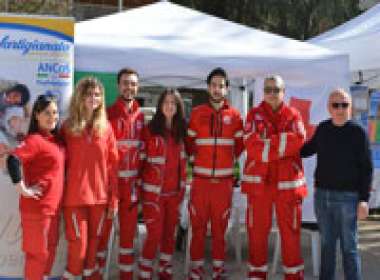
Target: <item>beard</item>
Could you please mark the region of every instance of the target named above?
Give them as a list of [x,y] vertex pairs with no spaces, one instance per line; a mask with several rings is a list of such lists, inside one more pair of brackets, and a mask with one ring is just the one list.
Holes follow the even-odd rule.
[[124,97],[124,95],[121,95],[121,97],[125,102],[129,102],[128,103],[133,101],[134,99],[134,98],[129,96],[128,98]]
[[221,103],[223,102],[225,98],[223,96],[218,98],[212,97],[214,96],[209,95],[209,100],[213,103]]

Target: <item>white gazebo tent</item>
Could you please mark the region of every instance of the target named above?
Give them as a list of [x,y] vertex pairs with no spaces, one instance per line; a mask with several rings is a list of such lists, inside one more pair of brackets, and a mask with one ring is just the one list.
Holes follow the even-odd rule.
[[[238,86],[231,94],[232,103],[241,109],[243,117],[247,111],[247,91],[256,89],[256,100],[260,99],[263,78],[270,74],[281,74],[285,80],[287,88],[287,95],[312,100],[313,104],[310,113],[310,118],[313,123],[317,123],[327,115],[326,106],[326,97],[333,88],[339,87],[348,88],[349,84],[348,59],[346,55],[341,55],[320,47],[275,35],[234,23],[165,1],[103,17],[77,23],[75,27],[75,71],[116,72],[121,68],[126,66],[136,69],[140,74],[141,80],[148,84],[159,84],[173,86],[205,87],[204,79],[211,69],[218,66],[225,68],[236,85],[241,85],[239,92]],[[304,219],[315,219],[310,202],[305,204]],[[313,168],[308,168],[307,175],[310,187],[312,186]]]
[[371,88],[380,88],[380,4],[378,4],[356,18],[355,18],[335,28],[309,40],[309,42],[338,52],[348,54],[350,59],[350,70],[353,75],[353,82],[360,81],[359,72],[361,72],[363,76],[363,82]]

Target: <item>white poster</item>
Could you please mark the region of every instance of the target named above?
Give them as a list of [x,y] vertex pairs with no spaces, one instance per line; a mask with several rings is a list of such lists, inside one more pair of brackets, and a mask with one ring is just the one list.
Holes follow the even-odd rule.
[[[37,96],[41,94],[48,94],[57,96],[59,109],[62,117],[66,109],[72,92],[74,39],[73,40],[74,24],[73,19],[63,18],[39,17],[8,15],[0,15],[0,143],[0,183],[1,187],[0,206],[0,279],[13,278],[23,278],[23,254],[21,248],[21,232],[18,205],[18,196],[11,183],[5,168],[5,161],[6,153],[17,145],[25,135],[28,128],[32,105]],[[60,247],[57,252],[56,264],[53,270],[53,276],[62,276],[65,254],[61,235]]]

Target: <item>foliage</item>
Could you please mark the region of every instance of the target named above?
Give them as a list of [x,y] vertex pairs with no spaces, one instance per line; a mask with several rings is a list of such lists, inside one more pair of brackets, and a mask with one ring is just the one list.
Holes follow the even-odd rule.
[[43,15],[44,14],[64,16],[72,16],[72,7],[73,1],[67,0],[0,0],[0,12],[4,12],[26,14],[39,14]]
[[236,22],[296,39],[305,40],[344,22],[356,16],[360,13],[359,6],[359,0],[171,0],[173,2],[193,8],[204,12],[210,14]]
[[[360,14],[359,5],[360,0],[169,0],[172,2],[187,6],[197,10],[236,22],[296,39],[306,40],[312,37],[346,21]],[[0,12],[9,12],[33,14],[48,14],[65,16],[72,15],[73,9],[73,3],[80,1],[68,0],[0,0]],[[125,5],[131,4],[140,5],[154,1],[138,0],[124,0]],[[116,4],[115,1],[105,1],[104,2]]]

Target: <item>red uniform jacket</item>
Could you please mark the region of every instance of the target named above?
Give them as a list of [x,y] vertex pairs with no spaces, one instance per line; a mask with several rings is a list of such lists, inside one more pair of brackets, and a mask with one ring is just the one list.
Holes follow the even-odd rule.
[[19,158],[22,164],[25,184],[28,186],[37,185],[41,188],[43,194],[40,200],[30,198],[20,197],[20,210],[25,213],[32,214],[55,215],[60,205],[62,197],[64,176],[64,150],[62,145],[50,134],[45,134],[35,133],[27,136],[23,142],[11,153]]
[[[119,166],[118,170],[119,184],[122,187],[128,184],[131,179],[136,179],[139,175],[139,171],[141,167],[144,156],[142,152],[142,132],[144,125],[144,114],[140,111],[138,103],[134,100],[131,111],[128,110],[123,100],[119,97],[115,103],[110,107],[107,110],[108,117],[112,126],[117,142],[119,158]],[[121,191],[120,195],[123,195]]]
[[64,123],[62,130],[62,134],[64,138],[66,146],[66,187],[64,197],[64,206],[73,207],[84,206],[109,203],[111,207],[117,208],[117,179],[116,175],[117,171],[118,157],[116,141],[110,124],[102,136],[98,136],[90,130],[86,129],[79,135],[75,135],[68,131]]
[[[186,181],[186,155],[183,143],[175,143],[174,139],[170,136],[166,139],[158,135],[152,135],[152,134],[147,127],[144,131],[144,143],[146,158],[144,162],[142,175],[143,197],[144,201],[149,201],[158,202],[160,195],[169,195],[184,192]],[[176,181],[173,186],[173,180],[167,180],[171,175]],[[177,156],[173,153],[178,152]]]
[[282,104],[278,111],[275,113],[267,103],[263,102],[257,107],[251,109],[247,116],[245,128],[245,147],[247,151],[247,158],[244,169],[244,174],[242,184],[242,191],[251,194],[260,193],[265,192],[265,185],[276,185],[278,190],[299,194],[302,198],[307,192],[302,163],[299,155],[299,151],[305,140],[305,129],[299,112],[293,108]]
[[233,108],[225,101],[221,109],[217,111],[209,104],[205,104],[195,107],[192,112],[188,129],[187,144],[187,148],[189,156],[194,156],[194,165],[193,172],[195,176],[211,178],[215,177],[220,178],[230,178],[233,174],[234,160],[239,157],[243,149],[243,124],[239,112]]

